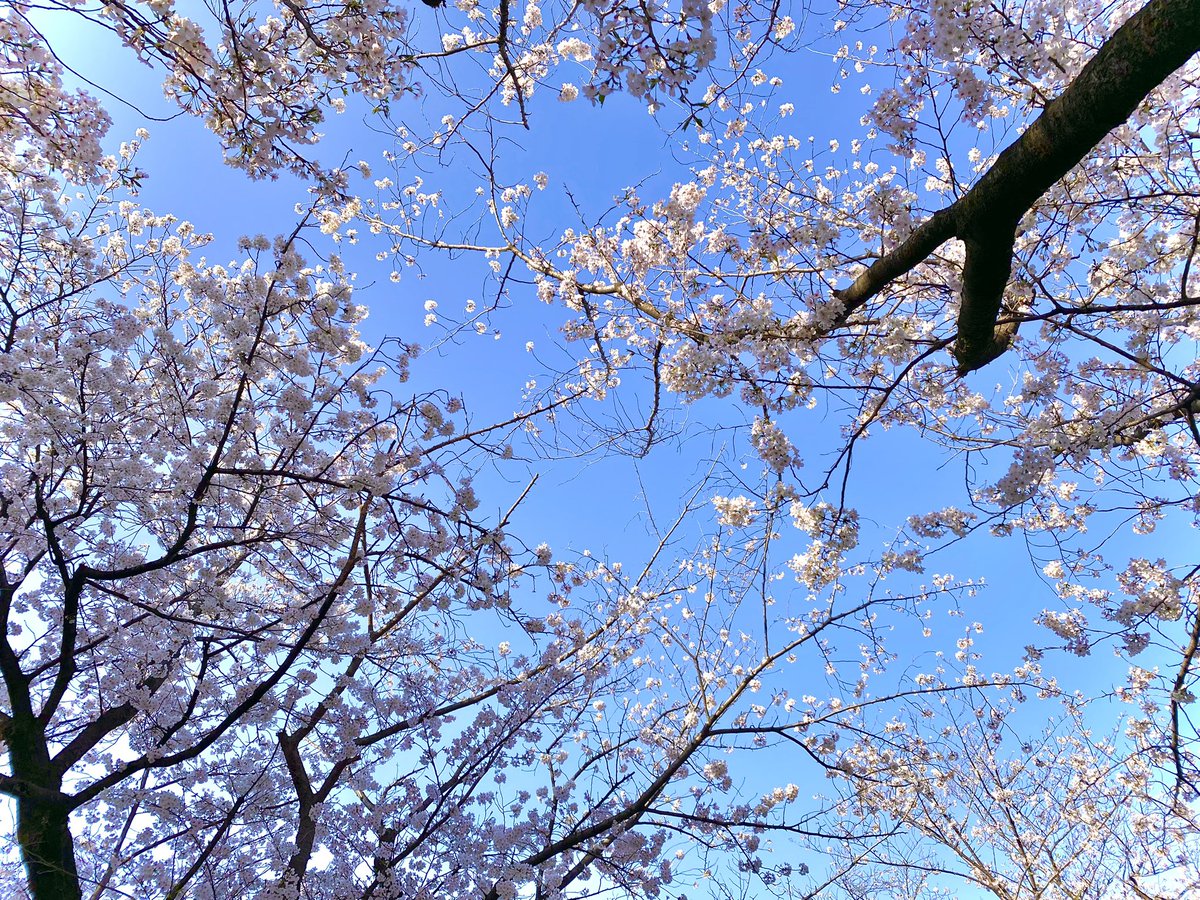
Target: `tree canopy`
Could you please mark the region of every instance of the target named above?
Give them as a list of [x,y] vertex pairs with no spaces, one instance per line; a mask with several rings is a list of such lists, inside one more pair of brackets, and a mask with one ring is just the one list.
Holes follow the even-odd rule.
[[[1188,540],[1200,517],[1200,2],[854,1],[794,8],[771,2],[500,2],[12,0],[0,17],[0,786],[9,815],[0,886],[7,897],[60,898],[813,897],[1183,898],[1200,889],[1195,702],[1200,625],[1200,562]],[[176,116],[202,121],[213,152],[249,182],[273,180],[297,206],[288,229],[266,238],[252,205],[227,212],[223,235],[141,204],[151,185],[190,174],[139,168],[149,134],[109,134],[114,122],[160,127],[128,81],[96,82],[72,35],[136,58]],[[613,457],[700,474],[668,500],[645,484],[633,559],[593,553],[525,511],[556,490],[568,512],[588,502],[568,482]],[[572,159],[588,133],[548,138],[569,109],[597,131],[630,130],[634,106],[658,135],[659,159],[623,159],[638,175],[610,202]],[[523,394],[488,400],[477,338],[502,331],[528,348]],[[897,454],[881,477],[858,462],[883,433],[906,433],[944,475],[915,493],[916,466]],[[1034,576],[986,586],[973,567],[1022,543]],[[404,307],[411,333],[372,331],[367,305]],[[475,271],[489,300],[453,295],[462,283],[418,274]],[[562,164],[553,178],[531,162],[521,142],[546,142]],[[553,352],[542,351],[532,312],[555,323]],[[987,646],[991,630],[1027,636]]]

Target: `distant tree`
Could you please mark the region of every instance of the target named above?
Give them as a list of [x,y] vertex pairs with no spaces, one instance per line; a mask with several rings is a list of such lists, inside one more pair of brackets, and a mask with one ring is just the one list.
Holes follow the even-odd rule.
[[[982,693],[966,704],[961,697],[934,710],[922,696],[887,722],[874,722],[844,755],[838,781],[844,789],[840,817],[851,824],[844,843],[833,844],[848,864],[833,896],[879,896],[917,898],[959,895],[963,889],[1005,900],[1032,898],[1184,898],[1200,890],[1200,869],[1196,862],[1198,825],[1195,808],[1161,783],[1170,766],[1168,746],[1143,708],[1120,721],[1124,729],[1099,739],[1087,721],[1098,714],[1080,697],[1062,698],[1061,712],[1040,735],[1020,726],[1021,707],[1010,699]],[[877,833],[900,833],[904,840],[863,840],[854,835],[869,820]],[[1128,697],[1145,696],[1135,683],[1124,688]]]

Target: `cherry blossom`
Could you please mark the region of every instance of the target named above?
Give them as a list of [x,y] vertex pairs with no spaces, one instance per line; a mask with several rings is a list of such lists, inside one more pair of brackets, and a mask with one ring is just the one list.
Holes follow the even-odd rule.
[[[1195,0],[1116,3],[848,2],[795,19],[773,4],[552,2],[407,6],[376,0],[193,5],[14,1],[0,16],[0,520],[2,791],[17,822],[0,885],[12,897],[526,897],[724,895],[931,896],[953,878],[999,897],[1186,894],[1197,889],[1195,703],[1200,564],[1154,536],[1197,523],[1197,85]],[[309,192],[285,234],[245,237],[222,263],[213,238],[178,216],[141,205],[137,139],[110,146],[103,86],[74,89],[48,22],[103,29],[150,68],[171,104],[205,122],[228,162],[253,178],[299,175]],[[669,441],[668,413],[688,404],[735,410],[729,449],[667,517],[653,510],[647,547],[636,561],[551,549],[548,534],[515,535],[511,522],[537,486],[536,462],[569,445],[648,455]],[[348,258],[362,241],[400,276],[424,254],[476,254],[499,286],[492,299],[414,299],[440,352],[494,328],[509,303],[542,304],[564,320],[560,371],[530,374],[517,412],[478,420],[466,386],[412,387],[422,353],[410,337],[372,336]],[[601,105],[621,91],[659,115],[681,170],[622,192],[613,208],[533,240],[552,178],[535,169],[508,179],[495,148],[561,101]],[[935,567],[948,547],[1016,538],[1025,542],[1048,597],[1021,663],[984,667],[982,621],[963,623],[983,584]],[[858,448],[891,429],[916,435],[966,472],[958,497],[906,510],[887,535],[854,492]],[[858,125],[818,139],[801,126],[812,81],[792,78],[796,47],[814,49]],[[1083,658],[1114,651],[1130,664],[1127,681],[1078,697],[1051,675],[1056,649]],[[326,154],[321,134],[340,113],[367,115],[389,143],[378,159]]]

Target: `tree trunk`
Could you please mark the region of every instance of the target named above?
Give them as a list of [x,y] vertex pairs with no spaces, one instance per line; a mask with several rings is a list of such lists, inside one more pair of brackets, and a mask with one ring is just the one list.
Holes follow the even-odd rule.
[[18,838],[28,874],[28,882],[33,900],[79,900],[81,894],[66,806],[56,807],[46,803],[22,798],[18,803]]
[[28,875],[28,884],[33,900],[78,900],[81,896],[72,835],[69,826],[70,803],[61,792],[61,777],[50,759],[44,733],[34,717],[16,714],[9,723],[7,741],[17,800],[17,838]]

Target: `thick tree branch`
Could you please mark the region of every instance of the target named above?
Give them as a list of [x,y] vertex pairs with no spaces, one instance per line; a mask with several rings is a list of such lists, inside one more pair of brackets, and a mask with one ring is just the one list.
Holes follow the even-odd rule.
[[1016,328],[997,331],[995,326],[1010,271],[1017,224],[1039,198],[1086,156],[1108,133],[1126,121],[1142,100],[1200,49],[1200,0],[1151,0],[1111,36],[1061,95],[1051,102],[1018,140],[1006,148],[974,187],[952,205],[936,213],[893,250],[877,260],[847,288],[834,292],[844,305],[841,322],[894,281],[922,263],[940,244],[956,236],[966,243],[958,339],[954,348],[960,375],[981,367],[1005,351]]
[[[90,722],[52,759],[53,768],[60,779],[68,770],[100,742],[114,731],[132,721],[141,711],[131,702],[126,702],[118,706],[107,709]],[[162,677],[146,678],[141,684],[152,696],[166,681]]]
[[956,216],[957,204],[939,211],[917,228],[897,247],[877,260],[848,287],[834,292],[835,296],[844,303],[838,324],[844,323],[852,313],[860,308],[897,278],[906,274],[926,259],[942,244],[957,235]]

